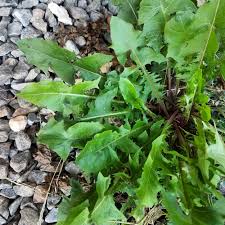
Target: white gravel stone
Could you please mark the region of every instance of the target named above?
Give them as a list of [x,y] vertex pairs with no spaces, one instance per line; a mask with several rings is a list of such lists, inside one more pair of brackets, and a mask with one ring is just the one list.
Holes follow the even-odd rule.
[[0,159],[0,179],[4,179],[7,178],[8,174],[8,166],[9,166],[7,161],[3,159]]
[[9,136],[8,132],[6,131],[0,131],[0,143],[3,143],[7,141]]
[[16,200],[13,200],[15,201],[11,203],[9,207],[9,211],[11,216],[13,216],[15,214],[19,207],[22,201],[22,197],[17,198]]
[[18,116],[16,117],[15,117],[9,120],[9,125],[12,131],[13,130],[14,132],[18,132],[21,131],[25,129],[27,124],[27,117],[25,116]]
[[57,16],[59,22],[61,22],[67,25],[72,25],[72,20],[69,16],[68,12],[67,11],[64,7],[60,6],[59,7],[56,3],[52,2],[48,4],[48,7],[53,14]]
[[18,2],[18,0],[0,0],[0,7],[15,6],[13,7],[17,6]]
[[77,7],[71,7],[70,9],[69,7],[69,12],[71,16],[75,19],[84,20],[86,21],[89,20],[89,16],[85,10],[81,8]]
[[20,7],[23,8],[31,8],[38,5],[39,1],[37,0],[23,0],[21,3]]
[[32,69],[31,69],[28,74],[29,75],[25,78],[25,82],[31,82],[37,77],[40,72],[40,70],[36,68]]
[[7,29],[5,28],[1,28],[0,26],[0,41],[5,42],[7,39]]
[[45,222],[48,223],[56,223],[57,221],[57,217],[58,209],[54,208],[47,214],[47,216],[45,218]]
[[37,225],[38,223],[39,215],[37,211],[32,208],[28,207],[23,208],[20,212],[21,216],[19,223],[17,224],[19,225]]
[[31,26],[27,26],[29,27],[24,28],[21,33],[21,39],[36,38],[41,36],[42,34],[42,32],[38,30]]
[[37,8],[33,10],[33,15],[31,21],[32,25],[37,29],[43,32],[43,33],[47,32],[47,24],[43,19],[45,12],[41,9]]
[[32,17],[32,14],[30,10],[28,9],[15,9],[12,14],[14,18],[16,18],[21,22],[24,27],[27,27],[29,24]]
[[31,82],[27,83],[22,83],[12,82],[11,84],[11,88],[17,91],[20,91],[26,87],[27,85],[32,84]]
[[85,46],[86,42],[85,38],[83,36],[79,36],[75,38],[75,40],[76,44],[80,46],[81,47]]

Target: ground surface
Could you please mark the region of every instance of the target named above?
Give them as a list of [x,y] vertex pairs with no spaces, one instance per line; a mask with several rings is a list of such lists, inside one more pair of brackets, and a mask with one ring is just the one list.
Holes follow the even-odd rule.
[[[108,0],[0,0],[0,225],[4,224],[11,225],[36,225],[39,220],[40,224],[55,224],[57,221],[57,207],[61,200],[61,194],[68,195],[70,190],[69,181],[69,177],[78,176],[80,171],[74,164],[73,161],[68,161],[63,166],[56,155],[43,146],[37,145],[35,140],[36,134],[40,126],[46,122],[51,113],[45,109],[40,109],[22,100],[15,97],[16,93],[28,84],[32,82],[49,79],[58,79],[50,74],[45,74],[28,64],[22,52],[17,49],[16,40],[27,38],[42,37],[46,39],[56,39],[58,43],[79,55],[85,55],[93,51],[107,51],[106,45],[109,40],[107,18],[111,15],[116,14],[116,8],[109,3]],[[60,13],[54,15],[51,11],[50,2],[54,2],[53,7],[61,6]],[[62,12],[64,21],[62,22]]]

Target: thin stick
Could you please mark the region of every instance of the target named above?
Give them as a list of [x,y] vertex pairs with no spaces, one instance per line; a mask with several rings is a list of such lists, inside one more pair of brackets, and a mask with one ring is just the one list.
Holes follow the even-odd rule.
[[45,197],[45,199],[40,212],[39,219],[37,225],[42,225],[42,221],[45,208],[47,202],[48,196],[50,192],[52,184],[57,172],[62,161],[63,160],[60,160],[57,166],[52,178],[50,182],[49,187],[47,191],[47,193]]

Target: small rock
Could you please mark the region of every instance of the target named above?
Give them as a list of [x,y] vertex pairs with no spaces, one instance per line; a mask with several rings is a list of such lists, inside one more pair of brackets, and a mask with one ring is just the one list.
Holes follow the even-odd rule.
[[29,24],[32,17],[31,11],[28,9],[15,9],[12,14],[14,18],[16,18],[21,22],[24,27],[27,27]]
[[5,28],[0,28],[0,41],[5,42],[7,39],[7,29]]
[[38,5],[39,1],[37,0],[23,0],[21,4],[21,8],[31,8]]
[[6,219],[8,219],[9,215],[8,204],[9,206],[9,199],[6,198],[2,196],[0,196],[0,215],[2,216]]
[[8,120],[4,120],[0,119],[0,130],[3,131],[1,130],[6,131],[6,130],[9,131],[10,130],[9,125],[9,124]]
[[8,139],[9,135],[7,131],[0,131],[0,143],[6,142]]
[[12,43],[5,43],[1,45],[0,46],[0,56],[2,56],[6,55],[12,51],[16,49],[16,45]]
[[3,28],[7,28],[7,27],[11,20],[11,17],[9,16],[7,17],[2,17],[1,21],[0,22],[0,27]]
[[[15,69],[13,68],[17,65],[18,61],[18,60],[11,57],[9,58],[8,58],[4,61],[3,65],[6,66],[7,66],[11,69]],[[12,98],[13,100],[13,97]]]
[[43,19],[45,12],[41,9],[37,8],[33,10],[33,15],[31,21],[32,25],[37,29],[43,32],[43,33],[47,32],[47,24]]
[[102,14],[99,12],[92,11],[90,14],[90,18],[92,22],[95,22],[104,17],[103,14]]
[[65,47],[64,48],[70,51],[75,53],[77,56],[79,54],[79,50],[73,41],[69,40],[67,42],[66,40]]
[[22,115],[26,115],[30,113],[37,112],[38,111],[38,107],[34,106],[30,107],[24,108],[17,108],[13,114],[12,117],[14,117]]
[[66,164],[68,165],[65,166],[65,170],[71,175],[74,176],[76,176],[81,172],[79,167],[72,161]]
[[29,26],[25,28],[24,28],[21,33],[21,39],[26,39],[40,37],[42,34],[42,32],[30,26]]
[[1,215],[0,218],[0,225],[3,225],[7,223],[6,219],[4,219]]
[[[0,85],[4,85],[12,76],[12,74],[13,76],[12,71],[9,67],[10,66],[4,65],[0,65]],[[0,48],[1,50],[1,45]]]
[[0,118],[5,117],[10,118],[12,114],[12,113],[9,107],[5,106],[1,106],[3,107],[0,107]]
[[14,70],[13,77],[14,79],[19,80],[23,80],[27,77],[28,73],[28,71],[30,67],[29,65],[23,62],[19,61],[19,62],[15,68]]
[[58,24],[56,19],[52,12],[47,8],[47,9],[45,13],[45,18],[47,21],[49,26],[53,28],[57,26]]
[[37,208],[33,203],[33,202],[32,198],[23,198],[22,202],[21,203],[20,208],[21,210],[28,207],[33,209],[36,210],[37,210]]
[[10,118],[9,125],[12,131],[13,130],[14,132],[18,132],[24,130],[25,130],[27,123],[27,117],[25,116],[19,116],[15,117],[11,119]]
[[87,8],[87,1],[85,0],[79,0],[78,3],[78,7],[85,9]]
[[13,170],[18,173],[19,173],[24,170],[27,166],[31,157],[31,155],[29,151],[24,151],[22,152],[17,154],[11,158],[10,165]]
[[11,6],[16,7],[18,3],[18,0],[1,0],[0,3],[0,7],[4,7]]
[[25,82],[31,82],[37,77],[40,72],[40,70],[36,68],[32,69],[31,69],[28,74],[29,75],[25,78]]
[[16,83],[19,81],[15,82],[13,81],[11,84],[11,88],[17,91],[21,91],[23,89],[27,86],[31,84],[31,82],[27,83]]
[[16,58],[18,58],[22,56],[23,56],[24,53],[18,49],[17,50],[13,50],[11,53],[12,56]]
[[9,211],[11,216],[13,216],[16,212],[18,210],[23,198],[21,197],[18,198],[11,203],[9,207]]
[[21,98],[19,98],[17,99],[19,106],[19,107],[24,108],[28,108],[32,107],[32,104],[29,102]]
[[5,8],[0,8],[0,17],[10,16],[8,15],[10,15],[12,11],[12,7],[3,7]]
[[0,179],[3,179],[7,178],[8,172],[8,166],[9,166],[7,161],[3,159],[0,159]]
[[35,210],[31,208],[27,207],[24,208],[20,211],[21,217],[19,222],[18,225],[37,225],[39,218],[38,212]]
[[32,197],[34,193],[34,188],[26,185],[17,185],[13,186],[13,188],[15,192],[18,196],[25,197]]
[[8,160],[8,158],[9,156],[11,143],[9,142],[5,142],[7,143],[0,143],[0,158],[3,159]]
[[40,185],[36,187],[34,191],[33,200],[34,203],[44,203],[45,201],[48,190],[49,189],[45,186],[42,186]]
[[101,0],[94,0],[88,5],[87,10],[88,12],[95,11],[100,11],[101,7]]
[[13,188],[12,187],[12,185],[9,181],[5,180],[0,180],[0,190],[7,189]]
[[32,126],[35,122],[36,123],[40,122],[40,120],[35,113],[29,113],[27,117],[28,119],[28,125]]
[[48,4],[48,7],[53,14],[57,16],[59,22],[61,22],[67,25],[72,25],[72,21],[67,11],[64,7],[60,6],[59,6],[55,3],[52,2]]
[[219,189],[221,193],[225,196],[225,181],[221,181],[219,185]]
[[35,170],[31,171],[31,172],[28,177],[28,180],[31,182],[33,182],[37,184],[41,184],[46,182],[48,175],[48,173],[38,170]]
[[8,188],[6,189],[2,189],[0,192],[0,196],[7,197],[5,198],[12,199],[16,199],[17,196],[15,192],[12,188]]
[[80,46],[81,47],[85,46],[86,42],[85,38],[83,36],[79,36],[75,38],[75,40],[76,44]]
[[59,181],[58,185],[59,183],[59,188],[61,192],[62,190],[62,192],[65,196],[69,196],[71,192],[71,188],[72,188],[68,183],[63,181]]
[[50,210],[54,208],[55,208],[56,205],[60,202],[61,198],[59,195],[49,195],[47,201],[47,208]]
[[58,5],[63,3],[65,1],[63,0],[51,0],[55,3],[58,4]]
[[117,15],[118,13],[118,7],[114,5],[110,2],[109,1],[108,7],[109,11],[114,15]]
[[19,151],[21,151],[25,150],[30,149],[31,145],[31,140],[29,136],[25,133],[24,132],[20,132],[16,135],[15,142],[16,146]]
[[71,7],[69,10],[71,16],[75,19],[77,19],[87,21],[89,20],[89,17],[87,13],[84,9],[76,7]]
[[56,223],[57,221],[57,217],[58,209],[54,208],[47,214],[47,216],[45,218],[45,222],[48,223]]

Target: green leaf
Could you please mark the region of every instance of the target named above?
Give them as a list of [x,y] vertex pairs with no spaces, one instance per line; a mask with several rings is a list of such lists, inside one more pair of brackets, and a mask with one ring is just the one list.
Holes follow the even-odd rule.
[[213,132],[215,136],[215,143],[212,143],[207,146],[207,152],[209,157],[216,161],[216,163],[218,163],[223,167],[225,168],[225,146],[224,142],[222,138],[219,134],[216,128],[210,127],[210,130],[213,131]]
[[139,24],[144,24],[142,37],[143,36],[147,43],[147,45],[151,47],[158,52],[160,51],[160,50],[163,46],[163,37],[164,29],[166,22],[170,20],[172,14],[173,14],[179,11],[184,11],[189,9],[190,10],[195,11],[196,9],[195,5],[189,0],[142,0],[141,5],[140,3],[139,18]]
[[78,141],[87,139],[91,137],[95,134],[101,131],[104,127],[104,126],[99,123],[91,122],[84,122],[78,123],[72,126],[66,130],[65,126],[63,121],[59,122],[54,120],[55,119],[51,119],[47,124],[47,125],[40,130],[38,134],[38,139],[39,143],[45,144],[51,149],[57,153],[63,160],[66,160],[69,155],[70,152],[72,147],[71,146]]
[[138,203],[141,206],[147,207],[151,207],[158,202],[157,196],[159,191],[161,190],[161,186],[159,182],[159,178],[157,174],[157,168],[159,168],[159,164],[161,163],[161,153],[162,149],[166,147],[165,140],[165,135],[163,134],[157,138],[153,141],[152,146],[152,148],[144,165],[142,175],[139,181],[139,187],[136,192],[137,193]]
[[133,24],[137,23],[138,17],[137,18],[137,13],[141,0],[112,0],[113,4],[119,6],[119,11],[117,16],[125,21]]
[[75,54],[65,49],[61,48],[54,42],[49,40],[35,39],[24,39],[17,42],[18,47],[19,46],[20,50],[24,52],[26,56],[29,63],[34,65],[38,67],[38,68],[46,73],[48,72],[49,68],[50,68],[61,78],[65,81],[69,83],[74,83],[74,78],[75,72],[74,68],[72,64],[75,59],[76,61],[76,57]]
[[[135,50],[141,44],[139,39],[138,39],[141,33],[140,31],[134,30],[134,28],[132,24],[128,23],[117,17],[112,17],[111,20],[110,24],[111,30],[112,47],[118,57],[119,60],[123,65],[126,61],[126,57],[125,53],[126,53],[130,50]],[[124,33],[126,33],[126,36],[124,36]]]
[[84,57],[74,62],[74,68],[80,72],[80,76],[86,80],[95,80],[102,76],[102,75],[99,74],[100,70],[101,67],[105,64],[109,62],[113,59],[113,56],[100,53],[95,53],[95,54]]
[[204,225],[209,224],[218,225],[222,225],[224,224],[224,220],[223,216],[224,216],[220,211],[213,207],[194,207],[194,208],[190,210],[189,215],[185,215],[182,211],[180,206],[178,205],[175,193],[170,192],[168,191],[164,191],[163,194],[163,203],[168,212],[169,216],[170,219],[173,225],[194,225],[192,224],[199,225]]
[[18,96],[32,103],[41,107],[46,107],[54,111],[63,112],[66,110],[70,114],[73,110],[73,106],[76,105],[84,104],[87,100],[92,99],[96,97],[87,95],[86,91],[96,88],[98,88],[99,78],[98,80],[85,82],[72,86],[67,85],[62,82],[44,81],[26,86]]
[[63,121],[59,122],[53,119],[51,119],[44,128],[41,129],[38,134],[38,142],[44,144],[45,144],[51,149],[57,153],[63,160],[66,160],[71,150],[71,148],[72,140],[68,138],[68,134],[65,129],[64,123]]
[[93,221],[96,225],[112,225],[116,223],[112,221],[126,221],[126,219],[124,215],[116,208],[115,203],[113,199],[113,196],[109,194],[105,194],[110,184],[110,178],[108,177],[104,177],[100,172],[96,183],[96,188],[98,195],[98,199],[91,215],[91,217]]
[[104,132],[96,135],[92,140],[88,142],[82,151],[81,151],[76,160],[77,163],[84,172],[89,174],[93,173],[95,174],[104,169],[109,167],[118,161],[117,153],[114,149],[116,141],[115,141],[118,136],[118,133],[110,131],[106,131]]
[[138,94],[133,84],[126,78],[120,78],[119,85],[119,87],[123,97],[128,104],[131,104],[131,106],[137,109],[138,109],[142,110],[140,109],[144,108],[144,104]]

